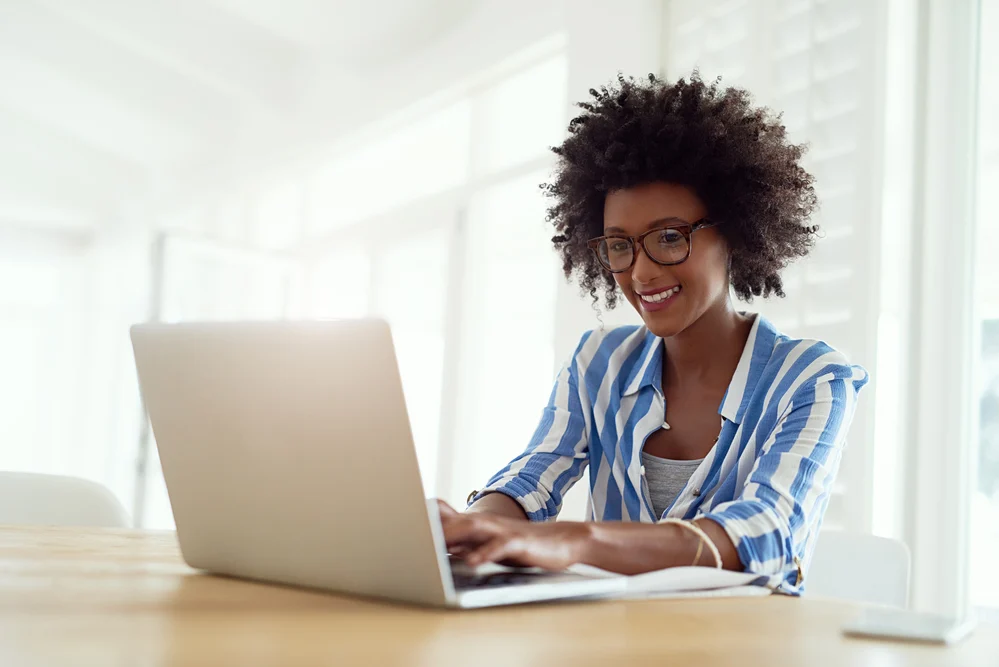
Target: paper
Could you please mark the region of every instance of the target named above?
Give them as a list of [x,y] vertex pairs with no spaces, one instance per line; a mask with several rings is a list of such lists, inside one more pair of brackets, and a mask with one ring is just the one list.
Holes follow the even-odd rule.
[[769,595],[772,591],[765,586],[759,585],[764,578],[757,574],[731,571],[704,567],[682,567],[670,568],[637,575],[626,576],[584,565],[569,567],[569,571],[592,577],[622,577],[626,579],[625,597],[703,597],[712,594],[717,595]]
[[662,592],[633,591],[616,596],[623,599],[668,599],[738,597],[764,597],[772,594],[771,589],[761,586],[738,586],[734,587],[708,590],[690,591]]
[[632,592],[679,592],[713,590],[751,585],[762,577],[757,574],[702,567],[676,567],[632,576],[628,577],[627,591]]

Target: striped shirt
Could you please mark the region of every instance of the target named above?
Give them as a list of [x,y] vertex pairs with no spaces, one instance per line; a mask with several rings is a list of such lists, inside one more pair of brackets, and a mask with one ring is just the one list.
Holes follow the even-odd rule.
[[[827,506],[859,391],[868,382],[867,372],[821,341],[792,339],[780,333],[764,317],[757,315],[734,375],[719,408],[722,429],[714,446],[661,518],[710,518],[722,526],[736,547],[745,571],[762,575],[759,582],[784,593],[799,594],[803,589],[803,577]],[[471,502],[490,492],[502,492],[518,502],[532,521],[552,520],[558,515],[565,492],[589,469],[590,519],[656,522],[642,470],[641,449],[646,439],[663,425],[666,409],[661,383],[664,342],[644,327],[631,326],[585,333],[570,361],[562,368],[540,423],[526,450],[495,475]]]

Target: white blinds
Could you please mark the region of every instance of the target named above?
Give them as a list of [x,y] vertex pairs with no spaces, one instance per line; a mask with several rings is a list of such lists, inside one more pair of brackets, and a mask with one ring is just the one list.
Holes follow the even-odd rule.
[[[875,365],[878,305],[877,264],[881,224],[877,214],[877,140],[881,127],[876,76],[878,58],[879,4],[857,0],[673,0],[668,3],[663,49],[665,72],[670,79],[689,75],[696,66],[706,81],[722,75],[722,84],[750,89],[756,102],[781,112],[792,141],[809,143],[805,165],[815,176],[821,209],[816,219],[823,233],[811,256],[785,270],[786,299],[758,300],[748,308],[762,313],[789,335],[823,339],[872,371]],[[873,416],[873,389],[869,387],[860,405],[825,526],[864,529],[869,526]]]

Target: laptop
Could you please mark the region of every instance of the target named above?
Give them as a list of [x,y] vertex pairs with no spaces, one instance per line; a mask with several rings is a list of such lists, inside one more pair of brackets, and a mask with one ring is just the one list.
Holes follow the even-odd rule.
[[491,567],[471,569],[447,555],[435,502],[425,498],[389,326],[384,321],[372,319],[312,322],[145,324],[133,326],[131,334],[141,392],[156,441],[183,557],[194,568],[224,575],[423,605],[468,608],[560,599],[609,596],[624,591],[626,578]]

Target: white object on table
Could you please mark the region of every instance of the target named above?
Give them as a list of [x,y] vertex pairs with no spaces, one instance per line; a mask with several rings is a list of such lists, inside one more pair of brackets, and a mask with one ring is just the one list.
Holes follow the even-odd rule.
[[970,634],[978,624],[971,616],[961,619],[954,617],[896,609],[871,607],[863,610],[857,618],[845,624],[842,629],[844,634],[850,636],[896,639],[948,644],[956,643]]

